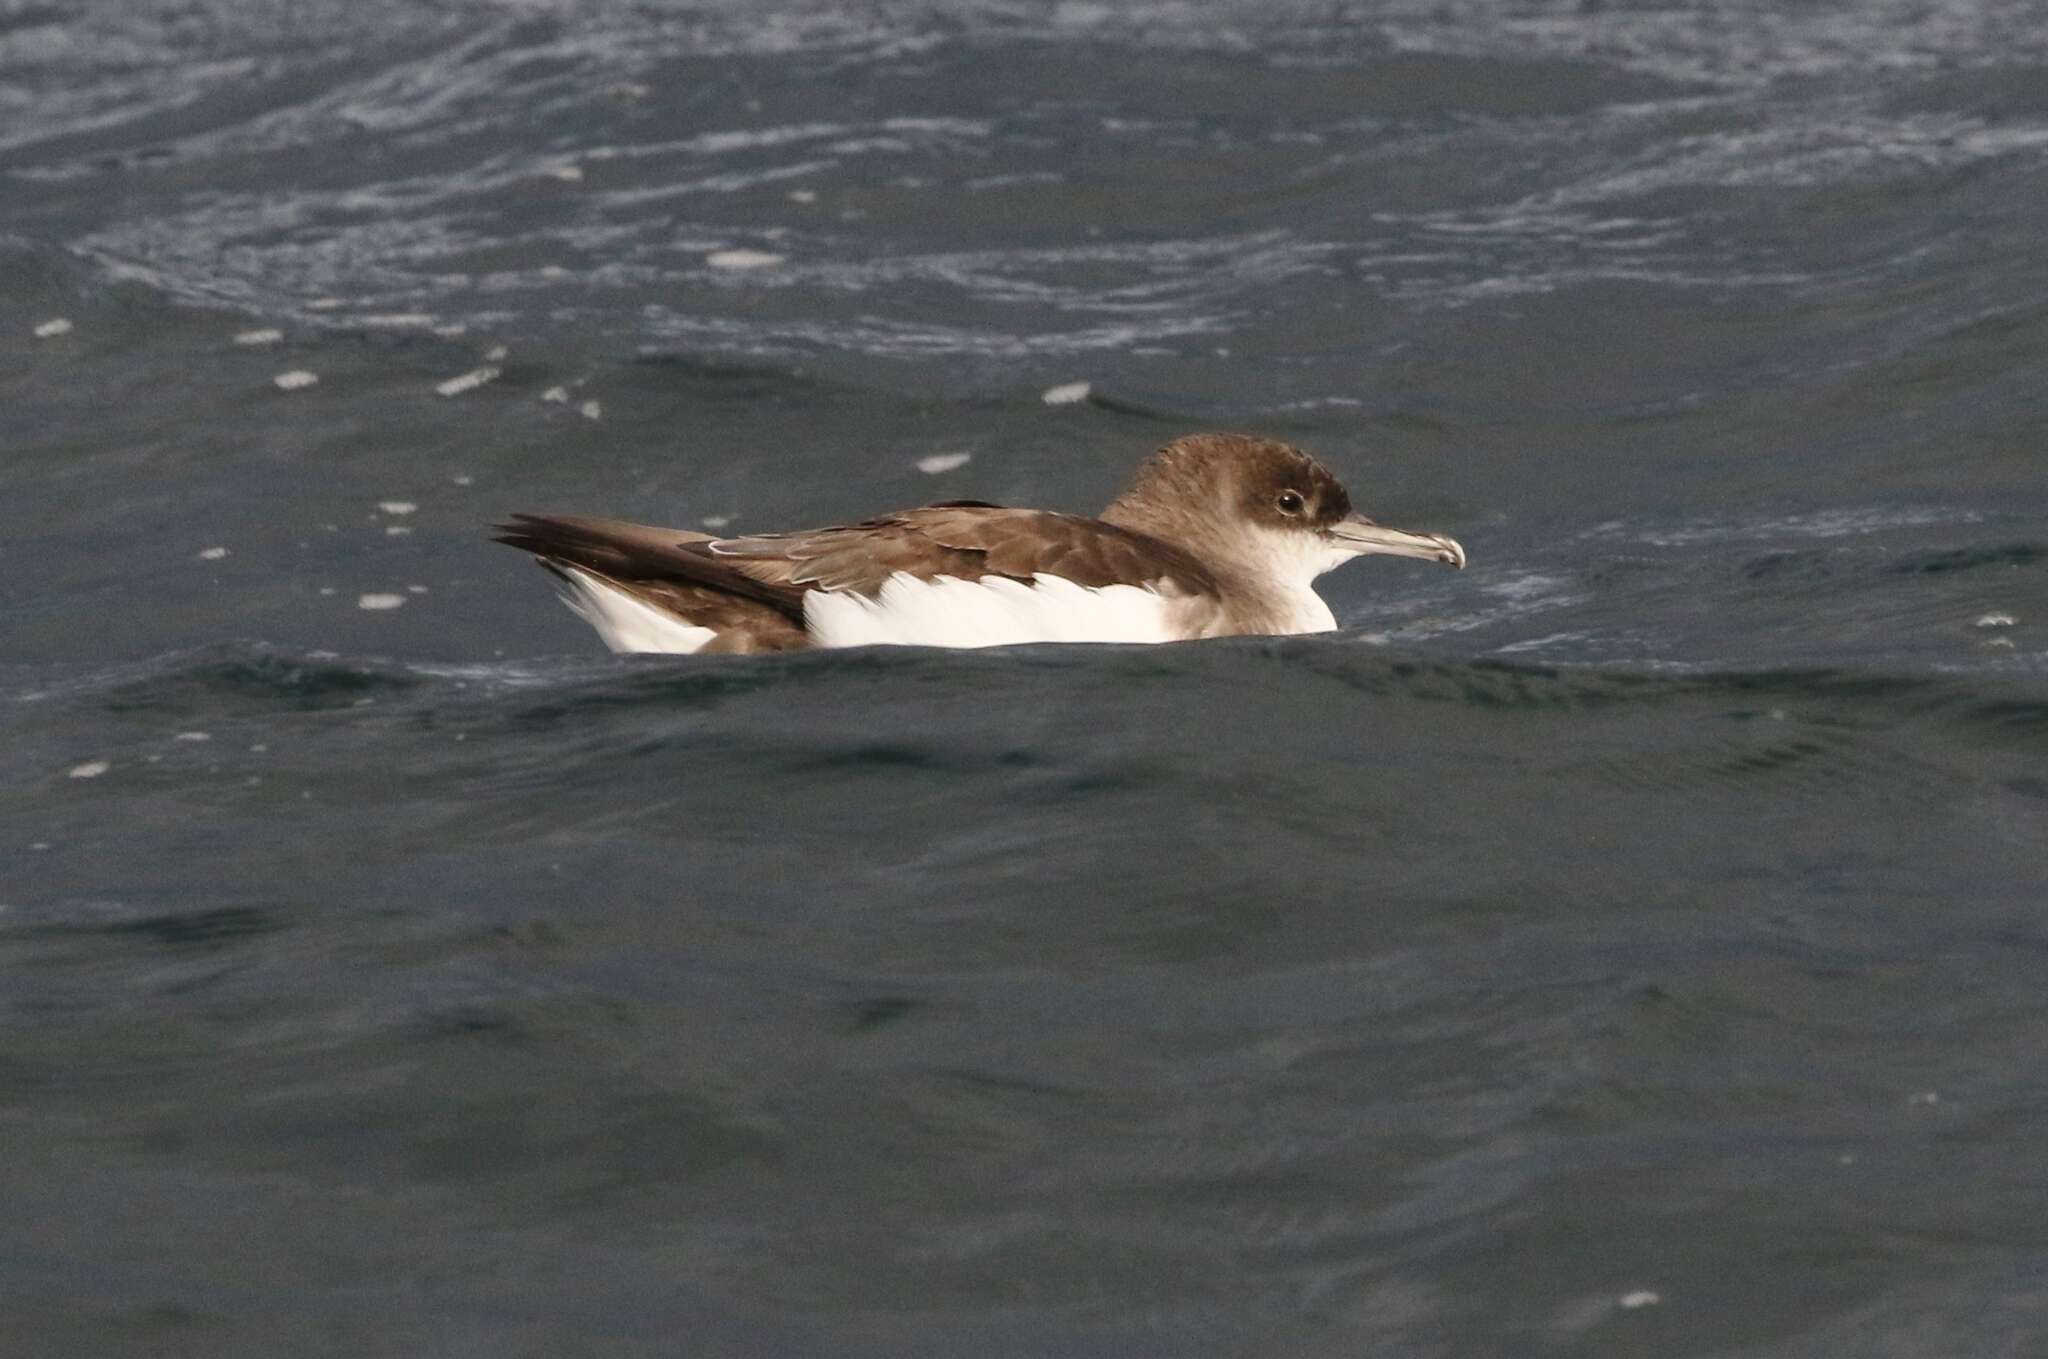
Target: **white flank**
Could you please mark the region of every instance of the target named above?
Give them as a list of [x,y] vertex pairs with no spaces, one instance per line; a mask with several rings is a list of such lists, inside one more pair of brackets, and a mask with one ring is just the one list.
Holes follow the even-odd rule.
[[622,653],[656,653],[689,654],[697,651],[717,637],[715,630],[694,625],[653,607],[574,567],[563,567],[559,593],[565,604],[594,628],[611,651]]
[[1093,589],[1041,572],[1029,583],[991,576],[972,582],[943,575],[927,582],[900,572],[890,578],[875,599],[848,592],[813,591],[805,597],[805,624],[819,646],[912,645],[943,647],[983,647],[1038,642],[1107,642],[1152,643],[1176,640],[1168,600],[1152,590],[1126,584]]

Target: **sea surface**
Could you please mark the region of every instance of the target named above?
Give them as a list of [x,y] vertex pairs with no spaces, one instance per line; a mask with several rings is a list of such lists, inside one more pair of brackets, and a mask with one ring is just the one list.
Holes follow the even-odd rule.
[[[1272,1356],[2025,1359],[2048,1345],[2048,8],[2037,0],[1657,4],[1462,0],[915,4],[632,0],[0,0],[0,1356],[137,1356]],[[1371,559],[1324,578],[1338,633],[1150,648],[883,649],[761,658],[613,658],[486,525],[511,511],[583,512],[739,532],[818,525],[939,498],[1096,510],[1150,448],[1196,429],[1255,430],[1311,448],[1382,522],[1458,536],[1470,569]]]

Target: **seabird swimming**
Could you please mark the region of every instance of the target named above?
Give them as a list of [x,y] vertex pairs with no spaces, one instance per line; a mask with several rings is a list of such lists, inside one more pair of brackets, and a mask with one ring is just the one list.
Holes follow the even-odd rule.
[[1162,642],[1234,635],[1333,631],[1336,618],[1311,585],[1316,577],[1355,556],[1388,553],[1464,567],[1465,551],[1450,537],[1385,528],[1356,512],[1339,481],[1315,459],[1287,444],[1240,434],[1199,434],[1176,439],[1155,453],[1098,518],[953,500],[819,530],[722,538],[607,519],[520,514],[499,527],[496,540],[532,553],[558,579],[563,600],[616,652],[741,653],[879,644],[967,647],[1037,642]]

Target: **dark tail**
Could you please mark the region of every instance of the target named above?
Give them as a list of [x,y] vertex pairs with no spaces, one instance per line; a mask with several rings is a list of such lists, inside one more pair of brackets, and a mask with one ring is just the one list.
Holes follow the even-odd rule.
[[711,535],[615,520],[551,515],[516,514],[496,528],[494,540],[533,554],[545,568],[566,580],[570,569],[687,623],[716,630],[720,639],[705,650],[742,652],[789,649],[809,645],[803,626],[802,588],[759,582],[703,550]]

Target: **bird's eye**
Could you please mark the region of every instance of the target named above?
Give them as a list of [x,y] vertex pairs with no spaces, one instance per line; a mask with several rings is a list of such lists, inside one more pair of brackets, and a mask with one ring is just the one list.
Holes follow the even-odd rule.
[[1289,515],[1298,515],[1304,510],[1304,500],[1301,494],[1293,490],[1285,490],[1277,497],[1276,504],[1280,511]]

